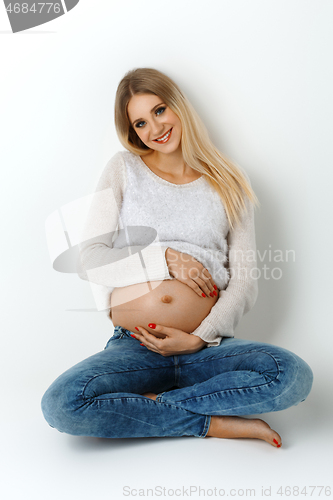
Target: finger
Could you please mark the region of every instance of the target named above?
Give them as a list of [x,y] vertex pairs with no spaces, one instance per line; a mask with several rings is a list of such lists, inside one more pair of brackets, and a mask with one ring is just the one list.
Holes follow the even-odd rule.
[[[205,283],[209,290],[209,295],[213,293],[214,292],[214,288],[213,285],[211,281],[211,278],[210,274],[209,276],[203,272],[201,276],[201,278]],[[209,274],[208,271],[207,273]]]
[[196,293],[201,297],[202,296],[206,296],[206,295],[203,289],[202,291],[197,281],[197,279],[200,273],[199,269],[195,268],[194,269],[190,269],[188,275],[183,281],[184,282]]
[[141,334],[142,341],[145,345],[148,344],[153,347],[158,349],[160,345],[160,343],[163,339],[158,338],[152,334],[151,334],[141,327],[136,327],[140,330],[139,331]]
[[[136,332],[132,332],[131,335],[131,337],[135,337],[134,338],[139,340],[141,341],[143,337],[144,329],[140,327],[137,327],[136,325],[135,330],[136,328]],[[142,330],[140,332],[139,328]]]
[[[196,280],[197,283],[201,289],[202,289],[206,296],[211,297],[213,296],[213,292],[211,291],[204,280],[200,277],[199,276]],[[210,295],[211,293],[212,295]]]
[[204,269],[204,275],[208,277],[209,280],[208,283],[207,283],[211,290],[212,292],[217,291],[218,287],[217,287],[215,282],[212,276],[207,269]]
[[167,349],[163,346],[161,346],[161,348],[154,346],[154,345],[147,342],[147,346],[146,344],[147,349],[148,349],[159,354],[163,356],[168,356],[172,355],[172,352],[169,353]]
[[141,343],[141,341],[142,343],[144,339],[142,335],[140,335],[137,331],[135,334],[131,334],[131,338],[132,337],[137,340],[137,341]]
[[200,268],[196,267],[197,268],[192,268],[189,273],[189,276],[193,281],[199,288],[199,291],[198,289],[194,289],[198,295],[202,296],[206,296],[206,297],[210,295],[210,293],[213,293],[213,288],[211,291],[210,289],[207,282],[208,280],[208,276],[206,279],[204,272],[205,271],[209,274],[208,270],[206,269],[201,265],[200,264]]
[[[134,336],[134,333],[133,335],[140,343],[140,345],[145,347],[150,350],[158,353],[158,349],[150,342],[145,337],[143,333],[143,331],[146,332],[150,337],[150,334],[140,327],[136,327],[136,328],[140,328],[141,332],[136,332]],[[152,337],[156,338],[153,336],[152,336]]]
[[193,283],[195,283],[195,285],[191,287],[196,291],[197,294],[201,296],[206,297],[213,296],[213,291],[210,290],[207,284],[202,278],[202,277],[198,275],[198,276],[192,278]]
[[[166,336],[166,337],[159,339],[163,340],[167,337],[175,336],[173,335],[177,334],[177,332],[175,328],[169,327],[165,327],[167,326],[151,323],[150,323],[147,325],[150,329],[151,327],[154,332],[160,333]],[[155,338],[159,338],[157,337],[153,334]]]
[[150,342],[146,340],[143,340],[142,345],[146,347],[149,350],[156,353],[161,354],[161,353],[160,349]]
[[[149,341],[149,337],[151,337],[151,335],[146,330],[141,327],[136,327],[136,331],[137,330],[134,335],[133,333],[131,336],[138,340],[141,344],[141,342],[144,343],[148,341]],[[152,336],[153,337],[155,338],[156,337]]]
[[205,297],[207,296],[206,294],[200,287],[195,280],[191,279],[187,279],[187,280],[182,281],[186,284],[199,296],[201,297]]
[[159,353],[159,351],[155,346],[150,343],[146,341],[145,341],[140,344],[141,345],[145,347],[149,350],[153,352]]
[[209,295],[213,297],[218,295],[218,291],[217,287],[214,282],[213,280],[209,280],[208,283],[206,282],[210,289],[210,291]]
[[137,331],[135,334],[135,336],[141,339],[143,338],[147,338],[149,341],[149,338],[154,337],[154,336],[149,333],[146,329],[141,326],[137,326],[139,327],[135,327]]

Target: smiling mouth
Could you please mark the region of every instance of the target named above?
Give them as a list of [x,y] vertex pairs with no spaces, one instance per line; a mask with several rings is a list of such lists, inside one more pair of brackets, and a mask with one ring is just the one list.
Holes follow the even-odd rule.
[[153,142],[163,143],[167,142],[171,134],[172,130],[172,127],[167,133],[160,138],[153,140]]

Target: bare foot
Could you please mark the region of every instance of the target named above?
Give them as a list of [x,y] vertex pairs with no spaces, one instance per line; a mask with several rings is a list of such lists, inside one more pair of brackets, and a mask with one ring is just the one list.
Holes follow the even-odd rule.
[[260,419],[248,419],[236,416],[212,416],[210,425],[207,436],[223,438],[255,438],[264,440],[273,446],[280,447],[282,443],[280,435],[269,427],[267,423]]
[[148,392],[143,394],[142,395],[144,396],[151,399],[156,400],[157,394],[152,393]]

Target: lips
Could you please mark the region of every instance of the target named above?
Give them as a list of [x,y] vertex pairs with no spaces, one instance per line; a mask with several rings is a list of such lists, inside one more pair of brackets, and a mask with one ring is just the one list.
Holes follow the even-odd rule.
[[[163,143],[168,141],[170,137],[172,130],[172,128],[170,129],[164,134],[158,138],[152,141],[159,143]],[[164,136],[165,138],[165,140],[161,141],[160,138],[161,140]]]

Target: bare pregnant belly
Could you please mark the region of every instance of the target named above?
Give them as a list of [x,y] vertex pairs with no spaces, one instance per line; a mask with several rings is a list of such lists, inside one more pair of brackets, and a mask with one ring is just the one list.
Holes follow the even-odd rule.
[[[110,315],[114,326],[121,326],[126,329],[135,332],[135,326],[141,326],[151,333],[157,336],[164,337],[164,335],[160,334],[148,327],[148,323],[153,323],[165,326],[176,328],[189,333],[195,330],[209,313],[212,307],[218,299],[218,295],[213,297],[200,297],[187,285],[175,279],[170,280],[147,282],[114,289],[111,295],[111,310]],[[149,286],[154,289],[149,290]]]

